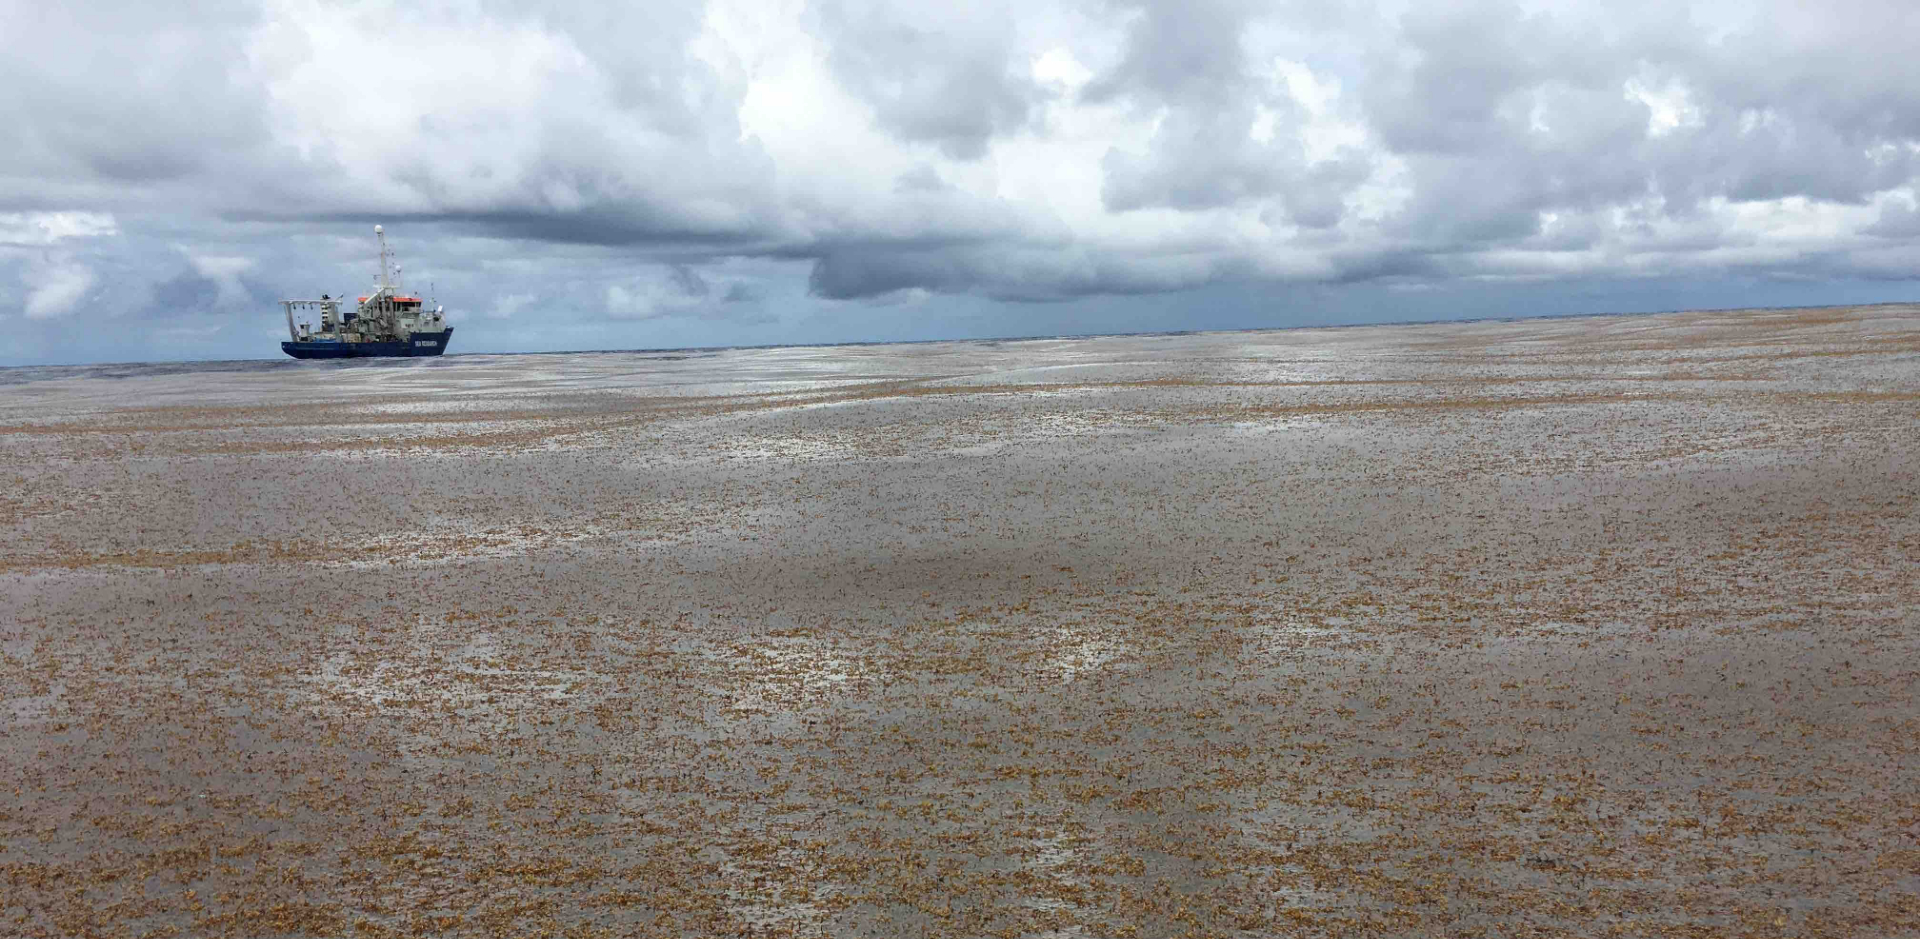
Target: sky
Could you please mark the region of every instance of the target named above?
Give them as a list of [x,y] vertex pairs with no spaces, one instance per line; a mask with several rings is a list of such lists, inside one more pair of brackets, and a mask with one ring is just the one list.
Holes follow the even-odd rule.
[[655,348],[1263,327],[1567,313],[1906,301],[1919,289],[1920,5],[1909,2],[1434,2],[1354,4],[1193,0],[977,0],[964,4],[839,0],[319,2],[315,0],[0,0],[0,365],[275,357],[286,330],[278,299],[362,291],[376,277],[373,224],[385,225],[407,288],[447,307],[455,352]]

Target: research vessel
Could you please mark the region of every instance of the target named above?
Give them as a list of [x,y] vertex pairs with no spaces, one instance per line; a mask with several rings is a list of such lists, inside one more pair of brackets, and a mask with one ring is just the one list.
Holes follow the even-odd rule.
[[[347,298],[291,299],[282,301],[291,340],[282,343],[283,352],[300,359],[412,356],[439,356],[445,351],[454,329],[446,324],[443,308],[437,305],[428,311],[419,297],[405,295],[400,285],[400,267],[393,262],[381,225],[374,228],[379,247],[379,275],[370,295],[357,298],[352,308],[342,311]],[[319,315],[318,325],[306,319],[296,323],[296,312]]]

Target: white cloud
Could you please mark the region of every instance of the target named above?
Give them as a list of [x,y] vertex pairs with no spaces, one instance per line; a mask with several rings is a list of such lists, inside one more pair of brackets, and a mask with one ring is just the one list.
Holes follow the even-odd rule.
[[216,284],[218,302],[224,307],[235,308],[247,306],[254,300],[240,279],[241,275],[254,267],[255,263],[252,258],[235,256],[213,256],[189,254],[187,259],[196,272]]
[[533,293],[516,293],[501,296],[495,300],[492,310],[486,314],[486,319],[503,320],[512,318],[516,313],[530,305],[536,298]]
[[79,262],[65,261],[44,261],[28,265],[23,279],[29,289],[23,312],[28,319],[48,319],[68,315],[94,286],[96,279],[94,272]]
[[1627,97],[1645,105],[1648,109],[1647,134],[1653,137],[1664,137],[1682,128],[1697,128],[1703,126],[1703,117],[1684,83],[1672,79],[1661,85],[1652,85],[1642,78],[1637,76],[1625,82],[1623,89]]
[[645,320],[678,315],[693,312],[705,305],[703,297],[690,296],[673,284],[631,280],[626,282],[607,285],[604,294],[604,310],[608,317],[618,320]]
[[21,247],[48,246],[67,239],[102,237],[118,233],[118,226],[112,213],[80,211],[42,212],[0,212],[0,245]]
[[[1772,274],[1893,277],[1920,230],[1908,193],[1920,175],[1920,67],[1908,52],[1912,5],[1861,0],[1840,16],[1790,2],[1457,2],[1379,7],[1194,0],[999,0],[934,8],[901,0],[739,0],[629,5],[560,0],[191,0],[187,17],[113,0],[46,15],[17,0],[7,8],[32,29],[0,35],[0,119],[18,143],[0,150],[0,259],[34,268],[36,281],[7,302],[48,313],[81,300],[227,315],[270,288],[300,294],[366,268],[361,224],[384,220],[408,233],[408,259],[477,320],[512,320],[539,296],[542,324],[587,334],[619,319],[668,330],[700,318],[737,323],[756,303],[797,324],[822,305],[918,299],[917,323],[994,301],[1059,300],[1165,292],[1243,281],[1339,290],[1491,278],[1626,280],[1673,272],[1704,278]],[[757,265],[751,290],[713,273],[736,262]]]

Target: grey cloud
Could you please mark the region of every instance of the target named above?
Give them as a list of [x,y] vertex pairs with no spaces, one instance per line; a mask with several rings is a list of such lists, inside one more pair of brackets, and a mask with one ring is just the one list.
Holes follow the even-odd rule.
[[872,250],[827,252],[814,262],[808,283],[809,291],[814,295],[832,299],[855,299],[915,288],[955,291],[970,287],[970,281],[954,258],[942,254],[887,252]]
[[213,280],[188,269],[153,287],[151,309],[156,316],[164,317],[211,311],[220,306],[221,297],[219,285]]
[[1146,2],[1117,5],[1135,17],[1128,31],[1124,55],[1112,70],[1095,78],[1082,93],[1087,101],[1102,102],[1128,96],[1148,103],[1177,102],[1207,104],[1240,92],[1247,79],[1247,68],[1240,40],[1250,7],[1234,0],[1198,0],[1194,2]]
[[1103,203],[1112,211],[1158,208],[1198,210],[1277,199],[1275,219],[1309,228],[1326,228],[1338,224],[1345,214],[1345,198],[1371,173],[1371,159],[1352,151],[1333,159],[1310,162],[1292,124],[1299,116],[1289,103],[1275,101],[1272,105],[1278,116],[1272,139],[1263,143],[1249,136],[1255,119],[1251,107],[1219,109],[1181,109],[1168,112],[1144,155],[1111,149],[1103,161]]
[[1213,208],[1267,195],[1276,189],[1287,172],[1280,154],[1248,138],[1255,119],[1254,104],[1267,98],[1251,86],[1240,39],[1246,11],[1236,3],[1214,1],[1188,4],[1152,2],[1120,5],[1133,16],[1120,60],[1104,74],[1096,76],[1081,93],[1085,101],[1101,103],[1125,99],[1144,109],[1163,109],[1161,121],[1144,154],[1110,148],[1103,161],[1103,203],[1114,212],[1159,207],[1183,209]]
[[1882,207],[1878,219],[1864,231],[1868,234],[1884,238],[1901,239],[1920,237],[1920,208],[1912,204],[1891,203]]
[[826,252],[813,264],[807,287],[815,296],[838,300],[872,298],[914,289],[947,294],[972,294],[998,301],[1025,302],[1055,302],[1093,294],[1118,295],[1162,292],[1197,286],[1218,279],[1252,273],[1239,259],[1192,255],[1117,256],[1082,249],[997,245],[974,245],[936,249],[908,250],[870,247]]
[[1406,249],[1396,250],[1336,253],[1335,260],[1336,275],[1331,280],[1338,284],[1353,284],[1375,282],[1417,281],[1445,276],[1446,266],[1442,260],[1428,252]]
[[1348,154],[1339,159],[1314,164],[1289,176],[1282,198],[1289,221],[1308,229],[1324,229],[1338,224],[1345,215],[1345,199],[1371,172],[1371,161],[1361,154]]
[[[957,21],[935,24],[924,22],[931,8],[900,8],[854,0],[826,0],[815,5],[817,29],[832,48],[830,60],[843,85],[870,105],[880,126],[905,140],[933,144],[950,157],[969,160],[982,156],[992,137],[1019,130],[1029,122],[1034,105],[1047,94],[1026,73],[1026,65],[1010,55],[1006,26],[989,18],[960,17]],[[956,5],[946,11],[950,15],[969,8]]]
[[1876,160],[1861,141],[1848,142],[1850,131],[1806,117],[1754,118],[1750,127],[1748,115],[1715,113],[1706,127],[1677,133],[1654,148],[1653,163],[1659,188],[1673,199],[1700,202],[1720,195],[1736,201],[1754,201],[1795,196],[1842,202],[1861,202],[1874,193],[1907,182],[1916,168],[1913,154],[1901,147]]
[[[244,60],[244,37],[260,20],[260,10],[248,3],[196,0],[167,5],[127,4],[107,11],[88,4],[48,4],[11,0],[0,2],[0,22],[7,23],[0,60],[0,125],[9,129],[9,145],[0,148],[0,204],[30,208],[89,207],[131,187],[182,179],[231,167],[269,144],[269,130],[262,117],[262,95],[234,79]],[[37,195],[50,183],[65,191],[60,206],[45,206]]]
[[[1561,22],[1524,14],[1514,7],[1489,4],[1424,10],[1406,18],[1405,46],[1381,48],[1363,85],[1370,122],[1385,144],[1411,161],[1416,195],[1396,223],[1408,233],[1473,242],[1526,237],[1537,227],[1530,217],[1656,197],[1677,213],[1717,197],[1742,202],[1791,196],[1852,203],[1908,181],[1914,172],[1915,119],[1893,115],[1920,113],[1920,87],[1891,80],[1879,69],[1836,65],[1836,59],[1872,55],[1872,47],[1886,44],[1888,9],[1864,5],[1850,12],[1860,21],[1838,30],[1807,30],[1826,41],[1782,39],[1778,33],[1742,32],[1714,44],[1702,28],[1664,11],[1638,22],[1630,9],[1606,32],[1589,22]],[[1689,120],[1657,137],[1646,133],[1651,111],[1620,90],[1640,78],[1681,89],[1689,96]],[[1914,71],[1904,60],[1889,70],[1894,75]]]
[[671,265],[669,269],[669,282],[683,295],[690,298],[699,298],[708,296],[711,292],[711,286],[692,266],[683,263]]
[[1473,152],[1508,132],[1513,115],[1503,113],[1503,104],[1537,78],[1558,37],[1537,34],[1515,8],[1490,5],[1416,10],[1405,17],[1403,28],[1405,44],[1376,48],[1362,94],[1372,122],[1386,147],[1401,154]]
[[739,78],[702,60],[688,44],[698,32],[705,14],[701,3],[629,4],[522,0],[499,6],[520,18],[561,32],[593,61],[599,72],[611,81],[611,104],[626,112],[645,114],[649,130],[686,140],[705,140],[739,128],[734,116],[742,84]]
[[[1688,4],[1422,4],[1395,18],[1319,4],[1154,1],[937,9],[897,3],[822,0],[803,18],[826,99],[857,104],[824,126],[872,121],[864,133],[892,150],[868,166],[813,168],[751,132],[742,109],[770,92],[753,56],[701,37],[719,11],[677,6],[490,0],[465,6],[269,7],[253,2],[42,4],[0,0],[0,127],[0,212],[112,212],[121,229],[5,248],[0,317],[83,282],[88,308],[127,319],[224,317],[237,337],[256,325],[241,308],[277,295],[366,280],[362,227],[378,220],[414,239],[408,264],[434,265],[477,312],[497,294],[552,293],[554,311],[605,311],[609,286],[646,281],[622,308],[648,324],[897,296],[907,291],[1016,303],[1173,291],[1219,282],[1448,285],[1465,278],[1646,276],[1897,278],[1920,238],[1920,219],[1907,197],[1920,173],[1920,58],[1909,53],[1920,7],[1861,1],[1824,11],[1784,1],[1731,10]],[[394,16],[396,32],[501,43],[499,100],[467,100],[425,74],[393,86],[394,100],[328,96],[340,53],[300,15]],[[1831,238],[1761,239],[1741,205],[1790,198],[1826,207],[1884,205]],[[1329,105],[1353,133],[1332,150],[1273,69],[1278,58],[1303,63],[1338,93]],[[1065,51],[1092,72],[1074,95],[1032,77],[1038,55]],[[1036,191],[1019,160],[1057,159],[1080,192]],[[182,254],[257,261],[224,283],[180,265]],[[319,91],[283,88],[273,65],[321,65]],[[395,136],[388,147],[358,147],[359,116]],[[1627,93],[1630,85],[1677,104],[1671,115]],[[552,312],[599,325],[599,313]]]
[[937,170],[929,165],[923,164],[896,177],[894,191],[901,194],[920,193],[938,193],[951,191],[951,187],[941,178]]
[[[1140,107],[1161,109],[1161,122],[1143,154],[1114,147],[1103,158],[1103,203],[1113,211],[1158,208],[1201,210],[1268,200],[1279,202],[1268,218],[1313,229],[1335,226],[1344,215],[1346,197],[1370,172],[1370,161],[1358,152],[1318,163],[1309,160],[1300,134],[1303,115],[1289,94],[1253,74],[1241,39],[1250,16],[1260,8],[1228,0],[1193,4],[1151,3],[1140,5],[1128,33],[1124,55],[1112,69],[1092,81],[1084,93],[1088,101],[1130,100]],[[1252,136],[1264,110],[1271,136],[1263,141]]]
[[1237,109],[1237,113],[1200,113],[1183,107],[1166,115],[1146,154],[1138,155],[1111,149],[1104,159],[1103,201],[1110,210],[1123,211],[1151,207],[1202,209],[1223,206],[1269,195],[1282,185],[1291,167],[1301,161],[1300,155],[1254,142],[1248,137],[1254,116],[1249,109]]

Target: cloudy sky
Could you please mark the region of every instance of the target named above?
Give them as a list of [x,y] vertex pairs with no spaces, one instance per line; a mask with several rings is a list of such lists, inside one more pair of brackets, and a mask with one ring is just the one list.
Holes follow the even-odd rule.
[[432,291],[458,325],[454,351],[544,350],[1048,334],[1911,299],[1919,266],[1920,5],[1909,2],[1433,2],[1351,5],[1203,0],[973,0],[965,4],[839,0],[608,3],[603,0],[184,0],[0,3],[0,364],[274,356],[285,328],[276,299],[358,290],[374,277],[372,224],[385,222],[410,288]]

